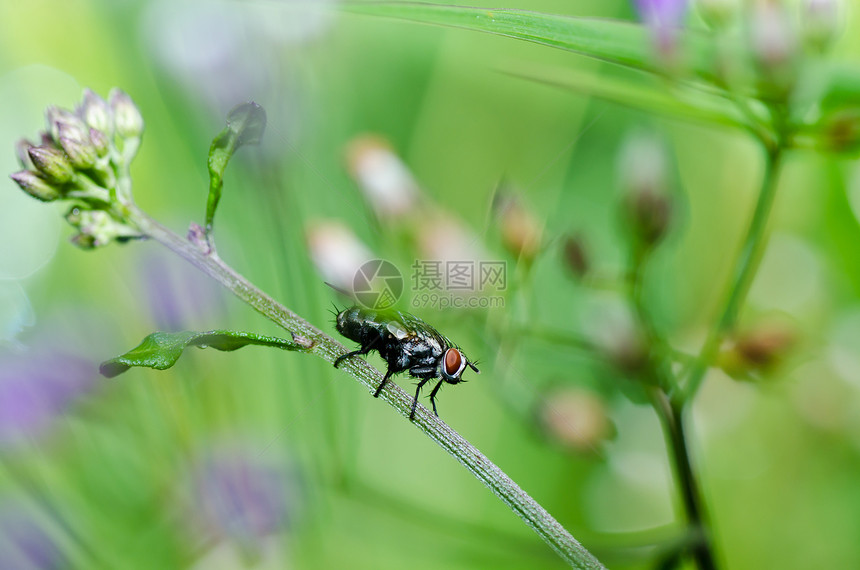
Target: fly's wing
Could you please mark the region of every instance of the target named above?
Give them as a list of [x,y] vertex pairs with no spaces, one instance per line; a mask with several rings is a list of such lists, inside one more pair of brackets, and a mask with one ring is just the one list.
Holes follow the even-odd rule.
[[421,319],[408,313],[397,312],[394,319],[391,324],[393,328],[400,328],[404,334],[411,336],[414,335],[428,337],[441,337],[437,330]]
[[419,318],[407,313],[397,312],[397,318],[388,323],[387,328],[403,345],[406,351],[416,356],[438,358],[451,343],[434,328]]

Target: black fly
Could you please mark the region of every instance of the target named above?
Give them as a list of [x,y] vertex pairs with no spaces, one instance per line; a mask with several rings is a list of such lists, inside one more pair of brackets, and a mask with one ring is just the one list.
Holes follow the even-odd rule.
[[430,399],[434,412],[437,416],[435,397],[443,382],[454,384],[461,382],[461,376],[467,365],[478,373],[475,365],[467,359],[463,352],[431,326],[413,315],[396,311],[383,312],[353,307],[337,313],[336,328],[344,336],[360,344],[360,349],[338,357],[333,365],[337,367],[344,359],[358,355],[365,355],[376,349],[388,365],[387,373],[373,395],[377,398],[381,390],[392,375],[408,370],[411,376],[420,379],[410,413],[410,420],[414,419],[417,403],[421,388],[430,380],[440,378],[430,394]]

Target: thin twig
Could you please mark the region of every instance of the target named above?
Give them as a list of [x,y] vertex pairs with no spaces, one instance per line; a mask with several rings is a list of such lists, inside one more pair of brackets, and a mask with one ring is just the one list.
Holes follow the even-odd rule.
[[[628,275],[628,291],[638,325],[646,336],[650,348],[644,373],[646,382],[651,385],[649,392],[652,405],[660,420],[680,490],[688,527],[688,535],[694,537],[693,541],[679,542],[676,546],[689,549],[700,570],[714,570],[716,565],[713,553],[710,525],[697,477],[691,461],[680,405],[676,408],[667,393],[678,393],[676,380],[670,372],[666,362],[658,356],[665,353],[669,344],[654,323],[646,307],[643,296],[644,273],[650,250],[635,245],[631,255],[631,266]],[[670,568],[680,561],[680,557],[669,553],[664,566]],[[654,354],[654,348],[661,352]]]
[[745,238],[735,265],[731,282],[719,319],[711,330],[696,360],[692,365],[684,393],[678,403],[691,402],[701,383],[707,370],[716,357],[724,339],[734,326],[740,309],[746,297],[762,257],[766,240],[766,226],[776,193],[779,171],[781,165],[783,150],[781,145],[768,148],[764,176],[755,209]]
[[700,570],[714,570],[716,566],[713,553],[711,532],[706,510],[701,491],[690,457],[681,409],[675,406],[661,389],[654,389],[651,394],[652,402],[664,428],[679,481],[683,505],[688,519],[689,531],[698,538],[691,546],[692,554]]

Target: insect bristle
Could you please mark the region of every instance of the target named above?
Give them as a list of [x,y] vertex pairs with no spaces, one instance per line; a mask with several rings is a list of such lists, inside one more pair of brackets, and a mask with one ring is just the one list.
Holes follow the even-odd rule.
[[337,324],[337,319],[338,315],[345,309],[340,309],[333,301],[332,304],[332,308],[328,310],[332,316],[333,317],[332,321],[336,326]]

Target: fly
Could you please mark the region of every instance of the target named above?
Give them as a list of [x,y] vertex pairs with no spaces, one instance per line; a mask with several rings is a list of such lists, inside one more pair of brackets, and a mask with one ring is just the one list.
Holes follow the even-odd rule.
[[360,344],[360,348],[337,358],[333,366],[337,368],[344,359],[359,355],[365,355],[376,349],[389,366],[373,397],[377,397],[392,375],[408,370],[411,376],[419,379],[410,414],[410,420],[414,419],[418,398],[422,387],[432,379],[440,379],[429,394],[434,414],[438,417],[435,398],[443,382],[454,384],[460,383],[462,374],[467,366],[478,373],[476,366],[468,360],[461,350],[429,324],[410,314],[396,311],[384,312],[365,309],[356,306],[339,312],[336,318],[336,328],[344,336]]

